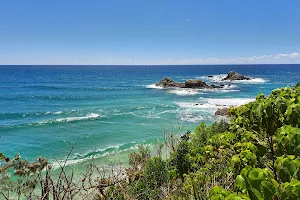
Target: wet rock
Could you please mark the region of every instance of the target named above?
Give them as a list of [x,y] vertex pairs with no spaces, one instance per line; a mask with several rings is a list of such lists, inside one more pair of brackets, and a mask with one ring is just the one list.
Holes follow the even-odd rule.
[[209,85],[204,82],[200,80],[194,80],[196,79],[188,80],[185,82],[176,82],[171,79],[166,77],[154,85],[165,88],[184,88],[201,89],[209,89],[218,88],[222,88],[222,86],[213,85]]
[[228,73],[226,77],[222,79],[222,81],[229,80],[231,81],[236,80],[250,80],[250,78],[244,76],[236,72],[232,71]]
[[216,112],[215,111],[215,115],[223,116],[227,116],[228,114],[229,108],[225,107],[223,108],[218,108]]
[[205,88],[209,87],[206,83],[201,81],[202,80],[187,80],[185,83],[185,87],[188,88]]

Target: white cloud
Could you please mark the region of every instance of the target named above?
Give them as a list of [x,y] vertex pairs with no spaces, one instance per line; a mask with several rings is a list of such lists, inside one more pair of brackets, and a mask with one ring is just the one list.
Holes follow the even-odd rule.
[[217,58],[213,57],[203,58],[190,59],[176,60],[172,60],[172,62],[168,62],[164,61],[152,63],[153,64],[167,64],[165,63],[172,64],[181,64],[185,65],[190,64],[299,64],[300,62],[300,53],[294,52],[296,53],[284,54],[267,55],[257,56],[248,57],[230,58]]
[[206,64],[210,65],[211,64],[300,64],[300,53],[295,52],[293,53],[283,53],[271,55],[266,55],[246,57],[242,57],[220,58],[213,57],[201,58],[201,57],[192,59],[188,58],[183,59],[179,60],[175,58],[170,58],[163,60],[156,60],[150,57],[144,60],[136,59],[135,60],[133,56],[129,59],[104,58],[104,56],[98,55],[81,56],[79,55],[71,56],[73,55],[51,55],[43,54],[21,55],[10,56],[0,55],[0,65],[11,64],[54,64],[52,65],[60,64],[93,65],[108,65],[112,64],[117,65],[180,65],[201,64],[205,65]]

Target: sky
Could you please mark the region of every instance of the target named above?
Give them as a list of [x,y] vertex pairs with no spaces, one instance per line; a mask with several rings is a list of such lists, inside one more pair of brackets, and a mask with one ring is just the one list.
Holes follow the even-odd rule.
[[22,0],[6,1],[2,0],[0,4],[0,64],[69,64],[97,65],[118,64],[124,65],[139,64],[180,64],[257,64],[280,63],[300,63],[300,0],[294,0],[85,0],[53,0],[49,1],[33,0]]

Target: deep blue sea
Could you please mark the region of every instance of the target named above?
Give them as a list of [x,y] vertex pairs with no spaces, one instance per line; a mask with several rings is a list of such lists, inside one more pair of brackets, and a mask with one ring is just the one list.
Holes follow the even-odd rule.
[[[187,130],[192,130],[202,121],[209,123],[219,119],[213,115],[219,107],[244,104],[252,100],[260,93],[267,95],[274,89],[280,87],[291,86],[300,81],[300,65],[242,65],[206,66],[199,66],[0,66],[0,151],[9,156],[13,156],[17,153],[21,153],[22,158],[33,160],[39,156],[47,157],[51,162],[55,159],[62,160],[73,145],[76,144],[70,158],[70,165],[79,165],[93,157],[103,164],[120,161],[126,162],[128,153],[134,150],[138,144],[149,144],[154,150],[156,142],[164,137],[164,131],[173,131],[177,133],[183,133]],[[157,88],[153,84],[165,77],[170,77],[177,81],[183,81],[197,78],[212,84],[225,84],[225,89],[205,90],[177,89],[170,90]],[[253,78],[249,81],[220,82],[221,78],[231,70]],[[214,78],[207,78],[211,74]]]

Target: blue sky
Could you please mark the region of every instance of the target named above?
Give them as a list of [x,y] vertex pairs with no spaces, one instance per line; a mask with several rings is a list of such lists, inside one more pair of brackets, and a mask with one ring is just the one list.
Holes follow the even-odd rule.
[[53,0],[49,1],[33,0],[0,1],[0,64],[194,64],[265,63],[300,63],[300,0],[183,0],[91,0],[87,1],[71,0]]

